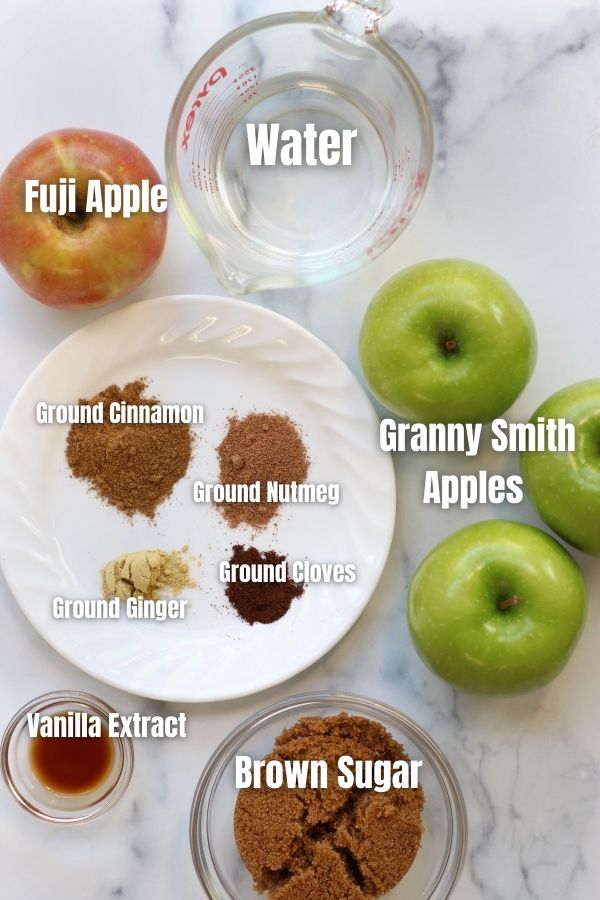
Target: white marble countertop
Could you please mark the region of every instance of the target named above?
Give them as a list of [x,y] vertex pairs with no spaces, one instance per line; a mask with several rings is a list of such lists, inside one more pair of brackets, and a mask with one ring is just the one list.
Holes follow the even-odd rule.
[[[419,506],[418,493],[424,461],[397,459],[399,514],[393,551],[379,587],[362,619],[336,649],[311,670],[272,691],[237,702],[189,708],[189,738],[174,742],[138,741],[135,775],[125,799],[103,819],[75,830],[47,827],[18,808],[5,789],[0,790],[0,853],[3,895],[14,900],[142,900],[191,900],[202,895],[190,859],[187,831],[190,801],[199,773],[213,748],[239,720],[274,699],[303,690],[337,688],[374,696],[395,705],[427,728],[449,756],[464,789],[470,822],[470,850],[456,900],[593,900],[600,884],[600,727],[596,691],[600,675],[597,634],[600,627],[600,567],[596,560],[582,559],[590,590],[590,616],[584,636],[564,674],[546,690],[511,700],[488,700],[459,695],[424,669],[411,646],[404,619],[406,581],[423,554],[451,529],[487,513],[447,513]],[[255,298],[301,322],[330,344],[356,370],[356,338],[363,310],[376,288],[398,268],[431,256],[466,256],[493,266],[513,284],[529,306],[537,323],[540,351],[535,375],[513,413],[522,418],[556,388],[598,373],[600,318],[600,6],[597,0],[454,0],[398,0],[383,25],[385,35],[414,68],[429,96],[436,121],[437,155],[431,186],[415,222],[388,253],[353,278],[316,289]],[[187,0],[53,0],[3,0],[0,10],[0,170],[28,140],[55,128],[80,125],[122,133],[140,145],[163,171],[163,137],[170,106],[181,80],[201,53],[232,26],[279,9],[314,9],[319,0],[227,0],[219,4]],[[123,712],[163,708],[101,685],[62,660],[30,627],[1,582],[0,721],[2,727],[21,704],[40,693],[59,688],[80,688],[101,695]],[[26,298],[0,269],[1,364],[0,407],[3,414],[31,370],[59,340],[103,311],[77,313],[50,310]],[[156,273],[131,299],[185,292],[223,292],[173,210],[167,249]],[[517,515],[535,523],[535,513],[524,503]]]

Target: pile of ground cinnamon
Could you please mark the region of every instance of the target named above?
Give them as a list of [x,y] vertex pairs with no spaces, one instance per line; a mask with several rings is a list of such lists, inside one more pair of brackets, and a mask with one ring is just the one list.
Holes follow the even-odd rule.
[[235,527],[243,523],[256,527],[264,527],[276,514],[279,504],[266,501],[266,481],[277,481],[282,483],[301,482],[306,480],[309,463],[307,452],[298,428],[286,414],[252,412],[243,418],[233,416],[229,420],[227,433],[218,448],[220,471],[219,479],[222,484],[251,484],[260,481],[262,503],[224,503],[218,505],[229,525]]
[[[326,788],[291,788],[249,787],[239,792],[234,815],[234,831],[240,855],[253,878],[257,892],[268,891],[271,900],[357,900],[382,897],[406,875],[420,847],[424,798],[422,788],[392,788],[384,793],[355,788],[343,789],[333,777]],[[339,756],[348,755],[354,760],[407,760],[404,749],[379,722],[343,714],[337,716],[303,718],[279,736],[267,760],[326,760],[329,772],[336,772]]]
[[[253,580],[249,582],[233,581],[227,584],[225,590],[228,599],[240,617],[250,624],[259,623],[268,624],[277,620],[287,613],[293,600],[304,593],[304,585],[287,577],[285,581],[275,582],[257,581]],[[272,551],[262,552],[254,547],[245,547],[235,544],[229,562],[234,566],[245,565],[262,567],[266,564],[273,567],[285,562],[286,557]]]
[[[106,414],[104,423],[71,425],[67,437],[66,458],[73,475],[88,482],[91,488],[104,500],[129,516],[140,513],[152,519],[158,506],[170,496],[176,483],[185,475],[192,455],[193,437],[189,424],[111,424]],[[156,405],[160,402],[156,398],[146,396],[147,383],[146,379],[137,379],[120,388],[113,384],[89,399],[81,399],[78,403],[91,405],[102,402],[106,411],[112,402]]]

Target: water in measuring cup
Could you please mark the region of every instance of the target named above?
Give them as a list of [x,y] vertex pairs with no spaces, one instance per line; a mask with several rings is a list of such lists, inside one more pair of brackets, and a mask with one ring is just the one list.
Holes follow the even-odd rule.
[[[298,76],[271,79],[261,84],[252,103],[241,105],[230,113],[230,124],[215,147],[219,212],[231,221],[239,235],[262,243],[269,253],[283,256],[309,258],[335,253],[341,257],[356,251],[357,244],[369,244],[369,228],[388,201],[393,187],[393,163],[386,148],[390,143],[384,122],[374,121],[364,98],[357,92],[337,82]],[[302,131],[311,122],[319,133],[322,129],[356,129],[358,133],[352,142],[352,165],[285,166],[279,161],[274,165],[250,166],[246,127],[247,123],[279,123],[281,132],[288,128]]]

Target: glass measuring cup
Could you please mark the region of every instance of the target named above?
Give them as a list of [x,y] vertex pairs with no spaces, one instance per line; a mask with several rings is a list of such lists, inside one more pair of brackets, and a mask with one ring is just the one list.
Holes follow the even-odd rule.
[[[179,91],[171,113],[165,144],[169,187],[185,223],[206,254],[220,282],[234,294],[311,284],[343,275],[380,255],[395,239],[413,217],[429,178],[432,154],[432,123],[426,99],[411,69],[378,34],[379,20],[390,5],[384,0],[332,0],[325,9],[315,13],[278,14],[256,20],[226,35],[198,61]],[[278,122],[281,133],[290,128],[302,133],[311,124],[319,134],[323,129],[355,130],[350,165],[301,164],[250,165],[247,127]]]

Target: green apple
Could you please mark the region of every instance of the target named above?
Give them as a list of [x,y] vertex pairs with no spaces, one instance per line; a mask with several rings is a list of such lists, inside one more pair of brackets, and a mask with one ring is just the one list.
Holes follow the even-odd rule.
[[527,493],[543,519],[558,535],[575,547],[589,554],[600,555],[600,378],[576,383],[554,394],[537,409],[532,418],[534,424],[538,417],[564,419],[575,426],[575,451],[528,451],[521,454],[521,471]]
[[442,259],[425,262],[401,271],[384,285],[370,303],[363,322],[359,345],[361,363],[368,386],[383,405],[407,420],[425,422],[487,422],[504,413],[518,397],[530,378],[536,359],[536,339],[531,317],[519,297],[505,280],[488,268],[476,263],[458,259]]
[[587,604],[585,583],[578,566],[566,550],[550,536],[533,526],[501,520],[492,520],[468,526],[441,542],[421,563],[411,582],[408,603],[409,628],[416,648],[424,662],[440,676],[461,690],[487,694],[510,695],[541,687],[557,675],[571,654],[583,626]]

